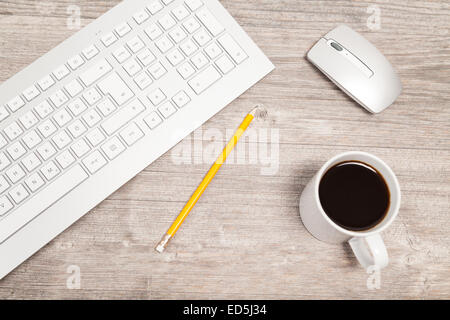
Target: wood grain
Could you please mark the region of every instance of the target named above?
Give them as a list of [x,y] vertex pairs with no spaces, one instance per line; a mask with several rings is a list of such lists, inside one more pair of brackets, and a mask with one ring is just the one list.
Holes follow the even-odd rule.
[[[450,226],[449,222],[450,192],[450,34],[450,5],[448,1],[371,1],[223,0],[223,4],[276,65],[277,69],[226,108],[171,152],[167,153],[19,267],[0,282],[0,299],[71,298],[205,299],[216,298],[280,299],[305,298],[450,299]],[[360,150],[373,153],[386,161],[398,175],[402,191],[402,207],[398,218],[384,234],[390,257],[390,266],[381,272],[381,289],[369,290],[366,285],[368,275],[357,263],[348,246],[334,246],[319,242],[309,235],[299,219],[298,202],[302,189],[318,168],[332,155],[349,150]],[[398,70],[404,87],[403,93],[395,104],[379,115],[370,115],[353,102],[304,59],[305,54],[318,38],[339,23],[345,23],[363,34],[383,52]],[[29,0],[1,0],[0,8],[0,81],[4,81],[75,32],[66,27],[68,0],[35,1]],[[266,148],[263,133],[268,133],[271,143],[278,142],[279,158],[278,170],[272,175],[261,175],[264,164],[249,165],[249,156],[239,151],[238,156],[244,164],[226,163],[165,253],[160,255],[153,251],[154,246],[201,180],[210,163],[198,148],[211,146],[210,135],[234,129],[254,103],[263,103],[269,110],[269,120],[256,123],[252,130],[260,140],[243,142],[246,151]],[[83,1],[78,1],[84,26],[115,5],[118,1]],[[66,289],[67,267],[75,264],[81,268],[81,289],[73,290]],[[381,30],[367,28],[367,8],[374,3],[381,9]],[[177,149],[192,146],[191,163],[177,164]],[[225,139],[222,135],[217,144],[222,146]],[[278,132],[278,140],[269,136]]]

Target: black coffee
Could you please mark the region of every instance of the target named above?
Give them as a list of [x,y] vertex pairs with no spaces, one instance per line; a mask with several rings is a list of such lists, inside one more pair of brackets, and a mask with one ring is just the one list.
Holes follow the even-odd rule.
[[337,164],[329,169],[322,178],[319,187],[319,196],[322,207],[330,219],[343,228],[354,231],[361,231],[369,229],[375,226],[383,220],[389,208],[390,202],[390,192],[384,179],[378,171],[369,165],[358,161],[347,161]]

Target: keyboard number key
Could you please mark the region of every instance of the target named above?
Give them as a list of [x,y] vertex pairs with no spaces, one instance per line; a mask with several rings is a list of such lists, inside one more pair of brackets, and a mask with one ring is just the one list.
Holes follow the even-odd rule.
[[226,74],[230,72],[235,67],[232,61],[225,55],[224,55],[215,62],[217,66],[223,74]]
[[212,85],[221,78],[221,77],[220,73],[212,66],[210,66],[206,68],[206,69],[189,81],[189,84],[194,91],[198,94],[200,94]]
[[23,133],[23,131],[17,123],[18,122],[14,122],[12,123],[4,129],[5,134],[7,135],[10,140],[13,140],[19,136]]

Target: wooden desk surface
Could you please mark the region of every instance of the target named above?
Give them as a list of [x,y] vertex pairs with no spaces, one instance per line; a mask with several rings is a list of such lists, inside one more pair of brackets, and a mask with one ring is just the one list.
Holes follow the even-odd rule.
[[[448,1],[369,1],[223,0],[223,4],[275,64],[277,69],[208,122],[190,138],[197,147],[202,139],[204,150],[211,146],[208,135],[236,128],[245,113],[256,103],[264,103],[269,112],[269,119],[253,127],[260,141],[256,147],[264,147],[264,131],[279,152],[279,166],[274,175],[261,175],[263,157],[257,156],[258,164],[227,164],[222,169],[165,253],[157,255],[153,248],[203,177],[210,164],[197,149],[192,157],[194,164],[176,164],[176,153],[167,153],[15,270],[0,283],[0,298],[142,298],[146,299],[217,298],[283,299],[300,298],[414,298],[450,298],[450,226],[449,222],[450,166],[450,51],[449,47],[450,7]],[[299,196],[306,183],[326,160],[335,154],[350,150],[360,150],[373,153],[386,161],[398,176],[403,194],[401,210],[398,218],[384,234],[390,257],[390,266],[381,272],[380,289],[367,289],[368,275],[357,263],[348,246],[321,243],[310,236],[300,221],[298,207]],[[345,23],[363,34],[383,52],[398,70],[404,87],[403,93],[395,104],[379,115],[371,115],[355,104],[303,58],[306,52],[319,37],[340,23]],[[0,8],[0,81],[4,81],[75,32],[66,27],[70,0],[1,0]],[[81,11],[81,25],[86,25],[119,1],[77,1]],[[79,266],[81,274],[80,290],[65,287],[71,266]],[[368,7],[374,4],[380,9],[380,30],[368,28]],[[246,142],[246,149],[256,146]]]

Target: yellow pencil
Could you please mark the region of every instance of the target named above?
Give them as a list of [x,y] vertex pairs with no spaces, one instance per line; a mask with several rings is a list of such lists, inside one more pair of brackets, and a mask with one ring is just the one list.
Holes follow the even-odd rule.
[[222,154],[218,156],[218,157],[198,187],[171,226],[156,247],[155,250],[161,253],[163,252],[170,239],[173,238],[176,233],[203,193],[231,152],[243,134],[255,117],[264,117],[268,114],[263,107],[257,106],[247,115],[226,146],[223,150]]

